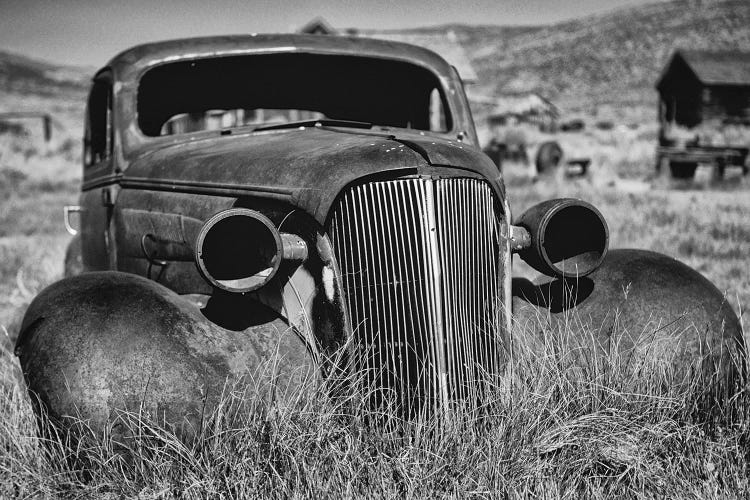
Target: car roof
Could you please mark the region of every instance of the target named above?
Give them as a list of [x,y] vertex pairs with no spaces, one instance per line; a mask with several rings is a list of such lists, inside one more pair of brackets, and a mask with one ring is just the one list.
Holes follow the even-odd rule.
[[109,61],[107,67],[113,71],[116,80],[122,81],[137,80],[142,72],[151,67],[164,63],[203,58],[269,53],[311,53],[359,56],[403,60],[428,68],[440,76],[451,78],[451,67],[442,57],[428,49],[406,43],[358,37],[298,34],[251,34],[192,38],[171,40],[138,45],[122,52]]

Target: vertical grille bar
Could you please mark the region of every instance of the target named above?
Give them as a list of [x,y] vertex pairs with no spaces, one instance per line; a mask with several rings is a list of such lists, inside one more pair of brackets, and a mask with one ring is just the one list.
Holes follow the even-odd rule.
[[396,205],[393,198],[394,192],[398,186],[394,184],[384,184],[384,203],[386,207],[386,218],[385,223],[388,228],[388,246],[391,250],[389,254],[390,271],[389,278],[394,291],[393,298],[392,320],[393,329],[391,333],[393,354],[396,358],[397,374],[397,385],[403,388],[398,394],[402,407],[407,403],[410,393],[407,374],[408,370],[405,366],[409,358],[405,355],[406,345],[406,319],[404,313],[404,301],[402,281],[402,270],[399,256],[402,252],[402,243],[397,225],[399,221],[396,216],[394,209]]
[[357,200],[359,211],[359,216],[363,219],[362,234],[357,236],[363,241],[364,254],[358,264],[362,267],[363,284],[362,290],[367,310],[361,321],[362,334],[354,338],[364,340],[364,344],[360,348],[364,350],[362,354],[366,361],[366,380],[369,385],[374,385],[380,374],[379,370],[382,369],[382,360],[375,360],[376,356],[380,358],[380,353],[375,343],[379,328],[376,315],[377,309],[373,309],[373,270],[377,263],[375,262],[372,240],[366,236],[374,233],[370,215],[371,205],[369,197],[365,198],[366,194],[366,186],[360,186],[357,190]]
[[407,230],[405,231],[410,251],[405,257],[411,270],[411,279],[408,293],[414,300],[416,306],[412,313],[418,329],[411,334],[412,340],[418,340],[418,345],[414,352],[415,363],[418,368],[418,386],[422,391],[415,397],[430,398],[432,389],[432,379],[434,372],[434,363],[430,353],[428,305],[426,296],[428,291],[425,285],[425,276],[421,265],[420,254],[422,243],[420,234],[415,200],[418,185],[414,182],[402,181],[405,205],[408,209],[408,216],[405,222]]
[[450,402],[456,400],[479,402],[483,380],[498,369],[501,303],[499,282],[505,272],[499,228],[503,209],[496,207],[490,187],[479,179],[409,179],[371,183],[354,187],[342,197],[331,218],[330,234],[342,274],[341,279],[356,346],[355,367],[365,374],[363,379],[379,404],[387,394],[412,414],[424,407],[448,409]]

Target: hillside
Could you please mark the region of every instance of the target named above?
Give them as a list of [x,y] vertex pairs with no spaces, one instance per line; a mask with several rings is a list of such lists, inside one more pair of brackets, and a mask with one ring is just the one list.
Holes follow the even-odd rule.
[[[79,141],[82,133],[84,104],[90,78],[94,69],[83,67],[60,65],[34,59],[21,55],[0,51],[0,112],[40,112],[49,113],[53,118],[53,148],[64,144],[68,141]],[[31,138],[38,138],[42,137],[40,121],[28,120],[21,122],[26,130],[30,128]]]
[[[429,34],[450,36],[462,45],[479,77],[479,82],[469,88],[470,95],[491,96],[512,92],[536,91],[552,99],[564,109],[591,113],[592,108],[610,104],[615,113],[625,105],[653,109],[655,94],[653,85],[669,55],[677,47],[712,49],[737,48],[750,50],[750,3],[746,0],[676,0],[655,3],[543,26],[472,26],[456,24],[379,33]],[[0,110],[9,108],[8,95],[81,102],[93,69],[56,65],[0,51]]]
[[625,9],[546,26],[519,27],[450,25],[427,29],[436,32],[453,32],[471,58],[480,83],[471,91],[481,95],[494,95],[506,92],[538,91],[568,108],[583,108],[606,103],[617,104],[653,105],[655,93],[653,85],[670,54],[676,47],[708,49],[750,49],[750,3],[746,0],[678,0]]
[[88,69],[71,66],[57,65],[16,54],[0,51],[0,86],[4,93],[13,93],[22,95],[55,96],[62,94],[79,95],[84,92],[88,85],[87,81],[91,73]]

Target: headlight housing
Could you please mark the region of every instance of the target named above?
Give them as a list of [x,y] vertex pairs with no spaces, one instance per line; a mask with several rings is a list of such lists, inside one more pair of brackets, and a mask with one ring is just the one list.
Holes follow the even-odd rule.
[[195,261],[202,276],[215,287],[225,291],[236,293],[245,293],[259,289],[265,285],[275,276],[284,260],[304,261],[307,256],[307,248],[303,239],[295,235],[279,232],[271,220],[259,212],[245,208],[232,208],[215,214],[204,225],[198,235],[195,250]]

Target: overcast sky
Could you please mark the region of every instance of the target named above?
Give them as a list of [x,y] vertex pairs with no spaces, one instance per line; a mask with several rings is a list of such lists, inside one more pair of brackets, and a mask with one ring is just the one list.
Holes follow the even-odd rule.
[[545,24],[610,10],[620,7],[649,3],[654,0],[375,0],[248,0],[242,1],[226,0],[0,0],[0,49],[67,64],[101,66],[118,52],[135,44],[162,39],[206,35],[260,32],[291,32],[319,15],[336,28],[348,27],[390,29],[435,25],[453,22],[475,24]]

